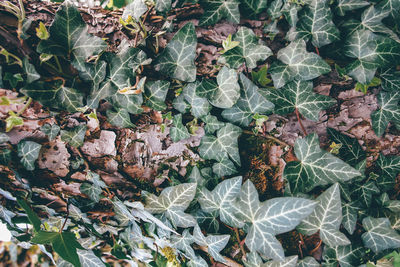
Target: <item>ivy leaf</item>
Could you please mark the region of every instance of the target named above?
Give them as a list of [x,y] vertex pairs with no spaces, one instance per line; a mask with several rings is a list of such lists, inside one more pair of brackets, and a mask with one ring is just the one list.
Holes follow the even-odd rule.
[[82,267],[89,267],[94,266],[101,267],[106,266],[99,257],[96,256],[92,250],[86,250],[78,249],[77,251]]
[[16,214],[14,212],[10,211],[4,207],[5,206],[0,205],[0,218],[1,218],[10,225],[15,225],[12,223],[12,219]]
[[173,142],[177,142],[181,140],[186,139],[190,137],[190,135],[188,131],[182,122],[182,114],[178,114],[173,117],[173,127],[171,127],[170,131],[170,135]]
[[342,209],[341,205],[339,185],[336,183],[320,195],[316,200],[319,202],[310,216],[305,219],[297,228],[302,234],[311,235],[319,231],[319,235],[322,241],[329,246],[340,246],[347,245],[351,243],[344,234],[339,231],[339,229],[342,219]]
[[24,123],[24,119],[19,116],[12,111],[10,109],[9,114],[9,116],[5,119],[6,125],[6,132],[10,132],[13,128],[17,126],[22,126]]
[[115,112],[111,110],[107,110],[106,115],[107,113],[107,116],[108,122],[117,127],[122,128],[130,128],[134,127],[134,124],[131,122],[129,113],[128,112],[126,109],[121,109],[117,109],[116,112]]
[[388,68],[380,73],[381,84],[382,88],[386,91],[390,91],[394,92],[396,91],[400,91],[400,72],[396,71],[393,69]]
[[29,63],[29,62],[28,58],[24,58],[23,63],[23,68],[27,76],[26,81],[27,83],[31,83],[39,79],[40,79],[40,77],[39,73],[38,73],[33,65]]
[[380,193],[380,192],[376,185],[374,181],[369,181],[362,184],[355,190],[354,194],[358,197],[360,201],[364,206],[368,208],[370,207],[373,195],[376,195]]
[[335,9],[339,16],[344,16],[347,11],[350,11],[358,9],[369,5],[370,3],[367,2],[363,0],[337,0],[337,5]]
[[191,246],[191,245],[194,241],[194,237],[190,234],[188,229],[185,229],[183,232],[181,236],[176,235],[172,236],[171,241],[173,242],[172,245],[175,248],[185,253],[188,258],[192,259],[196,258],[195,252]]
[[0,164],[3,165],[7,166],[11,160],[11,150],[7,149],[0,149]]
[[347,245],[346,246],[326,247],[323,252],[323,258],[327,264],[332,264],[328,266],[337,266],[338,264],[342,267],[348,267],[359,266],[362,262],[362,260],[365,254],[364,252],[365,248],[359,246]]
[[208,250],[208,252],[214,259],[215,260],[221,262],[226,262],[225,258],[220,254],[220,251],[225,248],[225,247],[228,243],[230,236],[228,235],[208,235],[206,238],[201,231],[200,227],[196,224],[194,228],[193,235],[195,241],[198,245],[203,246],[207,246]]
[[369,248],[376,253],[386,249],[395,248],[400,248],[400,236],[391,226],[389,219],[385,218],[377,218],[367,217],[363,219],[362,224],[364,228],[367,232],[363,233],[361,237],[365,246]]
[[82,18],[78,9],[69,1],[65,1],[60,7],[57,12],[54,20],[49,29],[50,34],[50,38],[46,40],[41,40],[37,49],[39,53],[43,53],[55,55],[60,55],[69,58],[72,54],[75,59],[84,62],[89,57],[100,53],[107,47],[106,43],[99,37],[88,34],[88,28]]
[[143,110],[141,106],[143,102],[143,97],[141,93],[137,94],[126,94],[116,93],[109,97],[108,100],[112,105],[114,108],[119,109],[124,109],[128,112],[132,114],[139,114],[143,112]]
[[130,15],[135,21],[139,21],[141,16],[145,13],[148,9],[144,1],[142,0],[133,0],[132,2],[125,7],[123,12],[122,17],[123,20],[127,20]]
[[254,84],[244,75],[240,73],[239,79],[242,89],[240,97],[236,103],[232,108],[226,109],[221,113],[222,117],[233,123],[235,123],[241,126],[247,127],[253,119],[253,115],[257,113],[260,114],[268,114],[272,112],[275,106],[263,96],[259,92],[258,87]]
[[150,212],[154,214],[164,214],[171,222],[175,227],[183,227],[185,228],[193,226],[196,224],[196,220],[190,215],[183,212],[188,208],[190,203],[193,199],[195,195],[196,191],[197,183],[186,183],[175,186],[169,187],[164,189],[158,197],[154,195],[150,194],[146,199],[146,209]]
[[219,72],[217,76],[217,83],[211,80],[203,79],[203,80],[197,89],[197,94],[201,97],[206,97],[210,102],[213,106],[220,108],[229,108],[233,106],[240,97],[240,87],[238,83],[238,76],[235,70],[228,68],[224,66]]
[[339,152],[338,157],[350,164],[351,166],[356,167],[360,162],[366,158],[366,154],[364,150],[363,150],[361,146],[355,138],[351,138],[348,136],[343,134],[336,130],[332,128],[328,128],[327,131],[331,138],[335,143],[341,144],[341,147]]
[[18,156],[21,157],[20,161],[27,170],[31,171],[35,169],[35,162],[37,159],[39,155],[40,150],[42,146],[39,144],[35,142],[31,141],[21,141],[18,145]]
[[34,230],[37,232],[40,231],[41,226],[41,222],[38,216],[32,209],[26,201],[26,200],[21,198],[17,198],[17,202],[21,207],[25,211],[29,221],[32,225]]
[[224,126],[224,123],[219,121],[218,120],[215,116],[209,114],[201,118],[202,120],[205,124],[204,128],[206,133],[208,134],[212,134]]
[[10,137],[5,133],[0,133],[0,144],[3,144],[9,141],[10,139]]
[[251,253],[247,253],[246,258],[243,262],[245,267],[259,267],[261,266],[263,262],[261,258],[258,254],[257,252],[249,252]]
[[194,24],[189,22],[178,31],[167,45],[165,49],[160,56],[157,57],[154,66],[156,70],[169,77],[175,79],[188,82],[194,82],[196,79],[196,68],[194,61],[196,54],[197,39],[195,31]]
[[385,12],[389,12],[389,16],[393,19],[395,20],[399,18],[400,16],[400,2],[397,0],[383,0],[385,1],[380,1],[377,6],[377,7],[379,10],[383,10]]
[[164,102],[167,95],[170,84],[169,82],[163,80],[159,80],[157,81],[151,81],[146,83],[145,86],[144,98],[145,100],[145,105],[155,110],[161,111],[165,109],[166,108],[166,104]]
[[321,47],[325,45],[329,44],[335,41],[339,40],[339,31],[336,27],[332,20],[332,14],[329,6],[326,0],[314,0],[299,12],[299,20],[297,24],[297,30],[299,37],[307,40],[311,38],[312,44],[316,47]]
[[399,172],[400,174],[400,157],[398,156],[383,156],[382,154],[378,157],[377,161],[377,165],[380,169],[380,174],[376,181],[378,187],[385,191],[392,189],[396,182],[396,178],[398,174]]
[[320,263],[318,263],[315,259],[315,258],[309,256],[299,261],[298,260],[298,264],[297,267],[320,267]]
[[200,20],[200,26],[212,25],[216,23],[222,19],[226,19],[231,22],[236,24],[240,22],[239,1],[237,0],[201,0],[200,3],[205,10],[203,15]]
[[94,109],[97,108],[99,101],[113,96],[118,90],[122,90],[132,86],[131,81],[134,77],[134,73],[140,65],[145,65],[151,62],[150,61],[142,50],[135,48],[131,48],[126,45],[120,48],[120,50],[117,55],[113,54],[106,54],[105,57],[108,63],[109,72],[102,83],[101,80],[105,67],[104,63],[96,63],[99,65],[94,66],[94,70],[91,70],[90,80],[93,82],[93,87],[87,101],[87,106]]
[[256,251],[267,257],[277,261],[284,261],[284,251],[280,242],[276,239],[275,235],[281,234],[292,230],[305,218],[312,212],[317,202],[305,199],[286,197],[274,198],[261,203],[259,201],[258,193],[252,181],[248,180],[243,184],[239,199],[236,206],[236,214],[238,218],[249,224],[250,229],[248,231],[245,242],[250,251]]
[[188,83],[183,89],[182,94],[185,100],[190,106],[190,110],[192,115],[197,118],[204,116],[206,116],[210,111],[212,107],[210,105],[207,99],[202,97],[199,97],[196,92],[198,84],[196,83]]
[[55,252],[56,252],[65,260],[71,263],[75,266],[81,266],[81,261],[80,263],[79,257],[77,253],[77,249],[84,249],[78,242],[74,233],[70,232],[47,232],[42,230],[35,234],[35,236],[31,240],[32,243],[43,244],[51,244]]
[[385,92],[381,91],[377,97],[378,105],[381,107],[372,113],[371,116],[372,123],[372,127],[375,133],[378,137],[382,136],[386,129],[390,121],[391,122],[400,123],[400,108],[399,104],[400,98],[400,92]]
[[317,54],[306,51],[306,45],[305,41],[300,39],[292,42],[286,47],[278,51],[277,57],[281,62],[274,62],[270,68],[270,73],[276,88],[279,88],[283,86],[287,83],[295,79],[298,80],[310,80],[315,78],[330,71],[330,66],[320,57]]
[[320,149],[318,135],[314,133],[304,138],[298,138],[295,143],[294,150],[296,155],[300,162],[291,161],[285,167],[283,177],[289,181],[291,187],[292,193],[301,192],[308,192],[318,185],[325,185],[334,183],[340,181],[347,181],[362,174],[359,171],[349,165],[338,158],[327,152]]
[[80,192],[86,195],[92,200],[97,203],[98,202],[100,201],[102,190],[100,187],[87,183],[82,183],[80,186]]
[[63,141],[74,147],[78,147],[82,145],[83,145],[85,135],[87,127],[86,125],[79,125],[69,130],[61,130],[60,133],[62,142]]
[[236,34],[234,36],[233,40],[240,43],[236,47],[227,51],[219,57],[219,62],[226,65],[231,68],[237,69],[244,63],[246,63],[246,67],[252,69],[257,67],[257,62],[266,60],[270,56],[272,55],[272,51],[267,46],[259,44],[259,40],[251,29],[244,27],[240,27]]
[[56,99],[59,101],[58,104],[59,108],[65,110],[69,112],[75,112],[80,109],[79,108],[83,106],[83,94],[79,91],[77,89],[61,86],[57,91],[56,95]]
[[233,161],[236,165],[240,166],[240,158],[238,148],[238,142],[237,140],[240,135],[242,131],[240,128],[228,123],[218,130],[216,136],[212,135],[206,135],[202,138],[201,143],[199,148],[199,152],[200,156],[204,159],[221,161],[224,159],[228,159]]
[[293,256],[285,258],[284,259],[283,261],[270,261],[262,265],[264,267],[295,267],[299,265],[297,265],[298,257],[299,256]]
[[163,13],[163,12],[167,12],[171,9],[172,1],[173,0],[156,0],[156,4],[155,7],[157,11]]
[[206,232],[209,233],[217,233],[219,229],[218,213],[217,215],[214,211],[214,213],[207,213],[203,212],[201,209],[196,212],[195,217],[199,225],[203,226],[206,228]]
[[235,208],[235,201],[240,192],[242,177],[238,176],[230,179],[225,180],[217,185],[211,192],[204,188],[202,190],[198,199],[198,203],[199,202],[203,211],[209,213],[216,212],[220,215],[220,220],[225,223],[234,227],[243,227],[243,222],[238,219],[234,214]]
[[350,202],[342,205],[342,212],[343,218],[342,223],[347,232],[352,235],[354,232],[356,227],[357,217],[359,216],[357,216],[359,208],[360,207],[356,206],[354,202]]
[[43,133],[47,135],[50,141],[55,139],[58,134],[60,131],[60,127],[58,125],[54,124],[44,124],[40,129]]
[[213,164],[212,168],[213,172],[219,177],[228,176],[237,173],[237,170],[235,166],[232,161],[226,158],[222,159],[218,162]]
[[242,1],[241,2],[241,6],[240,6],[243,10],[243,14],[245,14],[249,15],[249,16],[258,14],[265,10],[267,6],[267,0],[244,0]]
[[265,98],[271,101],[275,104],[275,113],[282,115],[294,112],[296,107],[300,113],[308,119],[315,121],[319,120],[320,111],[325,109],[335,104],[336,100],[328,96],[317,94],[313,92],[313,83],[310,81],[300,81],[296,80],[286,84],[282,89],[270,89],[265,91],[261,91],[261,94],[265,96]]

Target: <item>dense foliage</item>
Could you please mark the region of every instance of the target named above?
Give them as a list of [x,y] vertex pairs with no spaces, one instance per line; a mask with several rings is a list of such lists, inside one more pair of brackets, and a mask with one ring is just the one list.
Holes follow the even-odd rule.
[[[182,25],[164,47],[159,47],[157,37],[172,29],[168,20],[160,31],[147,31],[142,19],[153,9],[161,16],[166,16],[171,9],[182,6],[184,1],[158,0],[151,1],[135,0],[124,8],[120,23],[127,29],[141,36],[138,43],[123,42],[113,51],[104,39],[90,33],[77,7],[68,1],[61,4],[50,27],[41,24],[37,29],[37,36],[40,40],[36,48],[42,64],[48,64],[58,76],[51,78],[26,58],[21,59],[2,50],[7,59],[0,83],[0,87],[12,89],[25,96],[17,99],[1,98],[1,105],[38,102],[55,116],[71,113],[98,121],[99,106],[107,104],[106,119],[115,128],[135,128],[131,115],[142,113],[149,109],[163,112],[163,128],[168,124],[172,143],[194,137],[202,127],[205,133],[195,151],[200,155],[202,161],[195,162],[187,175],[167,179],[160,188],[141,188],[140,196],[134,200],[116,194],[88,164],[77,164],[77,168],[84,169],[86,177],[78,190],[89,198],[63,195],[67,203],[66,210],[55,210],[36,202],[37,196],[47,192],[38,186],[28,183],[26,177],[34,173],[39,155],[45,144],[27,138],[14,145],[9,144],[10,133],[0,133],[0,165],[11,170],[13,179],[3,175],[1,184],[10,184],[1,189],[0,217],[12,232],[16,243],[26,249],[35,244],[56,264],[62,266],[105,266],[111,257],[135,266],[209,266],[214,261],[233,265],[226,248],[240,246],[241,259],[236,260],[248,267],[269,266],[367,266],[387,255],[388,261],[398,259],[397,250],[400,246],[400,203],[394,190],[400,169],[400,156],[380,154],[376,161],[371,161],[358,141],[332,128],[327,129],[330,138],[337,146],[329,151],[322,149],[317,133],[309,133],[297,139],[293,147],[279,143],[287,151],[293,149],[294,159],[288,160],[282,174],[284,189],[280,197],[261,196],[251,179],[244,180],[238,140],[244,131],[257,133],[271,114],[286,115],[295,112],[301,123],[301,116],[312,121],[320,120],[320,112],[336,105],[337,99],[313,91],[313,80],[335,71],[342,80],[354,80],[355,87],[365,93],[371,88],[380,89],[377,100],[379,107],[371,115],[372,128],[377,136],[385,135],[389,125],[400,126],[400,73],[396,69],[400,63],[400,1],[396,0],[303,0],[199,0],[198,4],[204,11],[198,25],[211,28],[222,20],[237,24],[244,18],[254,18],[267,14],[269,23],[264,26],[264,37],[271,41],[281,33],[283,46],[275,52],[248,27],[241,26],[221,44],[216,75],[201,78],[197,72],[196,52],[197,46],[196,26],[192,21]],[[83,120],[75,125],[57,124],[55,120],[43,125],[39,130],[51,140],[58,139],[72,149],[79,149],[84,143],[88,126]],[[289,255],[282,245],[284,233],[319,238],[323,256]],[[11,111],[5,121],[4,130],[8,132],[24,124],[22,112],[15,113]],[[112,211],[105,221],[90,217],[91,208],[97,205],[108,206]],[[25,20],[20,6],[6,3],[2,5],[21,20]],[[28,38],[22,26],[19,36],[22,40]],[[54,260],[52,252],[56,252],[60,257]],[[10,190],[17,185],[20,190]],[[33,226],[25,229],[25,223]]]

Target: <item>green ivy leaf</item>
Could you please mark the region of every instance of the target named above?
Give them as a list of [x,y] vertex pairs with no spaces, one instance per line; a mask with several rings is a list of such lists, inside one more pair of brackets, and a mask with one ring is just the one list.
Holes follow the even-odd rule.
[[74,233],[70,232],[54,232],[38,231],[35,235],[31,240],[32,243],[43,244],[51,244],[55,252],[56,252],[65,260],[71,263],[77,267],[82,266],[78,256],[77,249],[84,249],[78,242]]
[[250,251],[258,252],[267,257],[277,261],[284,261],[284,251],[280,242],[276,239],[275,235],[281,234],[292,230],[304,219],[312,212],[317,202],[305,199],[285,197],[270,199],[260,204],[258,193],[255,187],[251,181],[247,180],[243,185],[240,193],[240,197],[237,203],[235,215],[249,225],[249,229],[246,238],[246,244]]
[[318,185],[325,185],[334,183],[340,181],[347,181],[362,174],[359,171],[349,165],[338,158],[327,152],[320,149],[318,135],[314,133],[304,138],[298,138],[295,143],[294,150],[299,162],[293,161],[288,163],[285,167],[283,177],[289,181],[291,187],[292,193],[301,192],[308,192]]
[[260,13],[266,9],[267,5],[267,0],[242,0],[240,8],[244,10],[243,11],[242,13],[247,15],[248,16],[253,16]]
[[9,116],[5,119],[6,125],[6,132],[10,132],[14,127],[18,126],[22,126],[24,123],[23,118],[20,117],[12,111],[9,111]]
[[379,108],[371,114],[372,126],[375,133],[378,137],[382,136],[388,126],[389,122],[393,122],[398,123],[400,122],[400,104],[399,106],[400,98],[400,92],[385,92],[381,91],[377,97]]
[[127,110],[123,109],[119,108],[121,109],[117,109],[115,112],[111,110],[107,110],[106,115],[107,113],[107,118],[108,122],[117,127],[122,128],[130,128],[134,127],[134,125],[131,121],[130,118],[130,116]]
[[289,256],[291,257],[287,257],[282,261],[275,261],[277,260],[270,261],[262,265],[264,267],[295,267],[299,265],[297,265],[298,257],[299,256]]
[[332,20],[332,13],[328,4],[326,0],[314,0],[299,12],[299,22],[297,23],[297,27],[298,37],[303,38],[306,40],[311,39],[312,44],[316,47],[321,47],[336,41],[339,40],[339,31],[336,27]]
[[170,135],[173,142],[177,142],[181,140],[186,139],[190,137],[190,135],[186,127],[183,125],[182,120],[182,114],[178,114],[173,117],[173,124],[174,126],[170,128]]
[[100,187],[87,183],[82,183],[80,186],[80,192],[86,195],[92,200],[97,203],[98,202],[99,202],[101,198],[102,190]]
[[205,246],[208,248],[208,252],[214,259],[214,260],[225,263],[226,261],[224,257],[220,254],[220,251],[224,249],[228,243],[229,241],[230,235],[208,235],[206,238],[201,231],[200,227],[196,224],[193,231],[193,236],[196,243],[201,246]]
[[362,8],[363,7],[367,6],[371,3],[366,2],[368,1],[360,0],[337,0],[337,5],[335,9],[339,16],[344,16],[347,11],[350,11]]
[[210,102],[214,106],[221,108],[229,108],[233,106],[240,97],[240,87],[238,83],[238,76],[235,70],[228,68],[224,66],[219,72],[217,76],[217,83],[212,80],[204,79],[203,80],[197,89],[197,94],[201,97],[206,97]]
[[4,165],[6,166],[10,163],[11,159],[11,150],[5,148],[1,148],[3,149],[0,149],[0,165]]
[[342,219],[342,211],[339,186],[337,182],[320,195],[316,200],[319,202],[310,216],[305,219],[297,228],[302,234],[311,235],[319,231],[319,235],[322,241],[329,246],[339,246],[348,245],[351,243],[345,235],[339,231],[339,229]]
[[358,246],[350,245],[345,246],[326,247],[323,252],[323,258],[327,265],[328,266],[337,266],[338,264],[343,267],[348,267],[359,266],[362,262],[364,255],[365,248]]
[[26,200],[21,198],[17,198],[17,203],[23,208],[27,215],[28,219],[36,232],[40,231],[41,226],[41,222],[38,216],[32,209],[26,201]]
[[12,88],[16,88],[19,82],[23,82],[24,80],[20,73],[17,73],[13,74],[9,72],[6,72],[4,75],[3,79],[4,81],[8,81],[9,83]]
[[342,205],[342,212],[343,218],[342,223],[344,227],[348,232],[348,233],[352,235],[354,232],[356,227],[357,219],[358,216],[357,216],[359,208],[354,202],[350,202]]
[[39,155],[40,150],[42,146],[39,144],[35,142],[31,141],[21,141],[18,145],[18,156],[21,157],[20,161],[27,170],[31,171],[35,169],[35,162]]
[[134,74],[139,66],[149,64],[150,62],[145,53],[141,50],[137,48],[131,48],[126,45],[121,47],[117,55],[113,54],[106,54],[106,59],[108,63],[109,71],[103,82],[101,82],[104,75],[105,67],[106,67],[104,63],[100,62],[87,71],[86,72],[91,74],[87,79],[92,81],[93,87],[87,101],[87,106],[91,108],[97,108],[99,101],[113,96],[118,90],[122,90],[133,86],[132,81],[134,78]]
[[224,160],[224,159],[233,161],[236,165],[240,166],[240,158],[238,148],[238,138],[242,131],[240,128],[228,123],[218,130],[216,136],[212,135],[206,135],[202,138],[201,143],[199,148],[199,152],[200,156],[204,159],[220,161]]
[[225,223],[234,227],[243,227],[243,222],[234,215],[235,207],[235,199],[239,196],[241,187],[242,177],[238,176],[230,179],[225,180],[217,185],[211,192],[204,188],[202,190],[198,199],[202,210],[207,213],[211,213],[216,212],[220,216],[220,220]]
[[56,138],[60,131],[60,127],[58,125],[54,124],[44,124],[40,129],[43,133],[47,135],[50,141]]
[[188,83],[183,89],[182,94],[186,102],[190,105],[190,109],[191,113],[194,117],[199,118],[208,114],[212,108],[207,99],[202,97],[198,96],[197,91],[198,84],[196,83]]
[[337,103],[336,100],[328,96],[317,94],[313,92],[313,83],[310,81],[298,81],[296,80],[286,84],[282,89],[270,89],[265,91],[261,91],[261,94],[265,96],[265,98],[271,101],[275,104],[275,113],[282,115],[294,112],[296,107],[300,113],[308,119],[315,121],[319,120],[320,111],[325,109]]
[[94,252],[91,250],[84,250],[78,249],[77,251],[81,265],[83,267],[89,267],[93,266],[100,267],[104,267],[106,266],[100,258],[96,256]]
[[167,12],[171,9],[172,1],[173,0],[156,0],[156,4],[155,7],[157,11],[162,13]]
[[299,261],[298,260],[298,264],[297,267],[320,267],[320,263],[318,263],[315,259],[315,258],[309,256]]
[[259,88],[255,85],[244,75],[240,73],[239,77],[239,81],[242,88],[240,97],[236,103],[232,108],[226,109],[221,113],[222,117],[233,123],[235,123],[241,126],[247,127],[253,119],[253,115],[257,113],[260,114],[267,114],[271,113],[274,109],[274,105],[269,101],[261,94],[259,92]]
[[227,51],[224,52],[218,60],[219,62],[228,66],[228,67],[238,69],[244,62],[247,68],[253,69],[253,68],[257,67],[257,62],[266,60],[270,56],[272,55],[272,51],[267,46],[259,44],[259,40],[251,29],[244,27],[240,27],[236,34],[234,36],[233,41],[239,42],[237,46]]
[[178,31],[167,45],[161,55],[156,58],[154,66],[156,70],[169,77],[175,79],[188,82],[194,82],[196,79],[196,68],[194,61],[196,54],[197,39],[195,31],[194,24],[189,22]]
[[366,231],[361,237],[365,246],[369,248],[376,253],[386,249],[395,248],[400,248],[400,236],[391,226],[389,219],[385,218],[377,218],[367,217],[363,219],[362,224]]
[[151,81],[146,83],[145,86],[144,97],[145,101],[145,105],[155,110],[161,111],[165,109],[166,108],[166,104],[164,102],[167,95],[170,84],[169,82],[163,80],[159,80],[157,81]]
[[204,128],[206,133],[208,134],[212,134],[224,126],[224,123],[219,121],[218,121],[217,117],[209,114],[201,118],[202,120],[205,124]]
[[216,23],[222,19],[226,19],[233,23],[240,23],[239,0],[201,0],[200,3],[205,10],[203,15],[200,20],[200,26],[212,25]]
[[400,172],[400,157],[398,156],[383,156],[382,154],[378,157],[377,161],[377,165],[380,169],[380,174],[376,181],[376,182],[378,186],[381,190],[386,191],[392,189],[396,182],[396,178],[397,176]]
[[283,86],[287,83],[295,79],[298,80],[310,80],[315,78],[330,71],[330,66],[320,57],[317,54],[306,51],[306,44],[304,40],[297,40],[292,42],[286,47],[278,51],[277,57],[281,62],[274,62],[270,68],[270,73],[276,88],[279,88]]
[[393,69],[388,68],[380,73],[381,84],[382,88],[386,91],[390,91],[394,92],[396,91],[400,91],[400,72],[396,71]]
[[145,0],[133,0],[132,2],[125,7],[123,12],[122,17],[123,20],[127,20],[130,15],[135,21],[139,21],[141,16],[148,10],[147,6],[144,1]]
[[31,83],[39,79],[40,79],[40,74],[36,71],[35,67],[31,64],[29,62],[28,58],[24,58],[23,62],[23,66],[24,72],[25,72],[27,76],[26,81],[27,83]]
[[376,195],[380,193],[380,191],[377,186],[376,186],[374,181],[368,181],[366,182],[361,184],[354,192],[354,193],[359,199],[362,204],[367,208],[371,207],[371,203],[373,195]]
[[10,211],[1,205],[0,206],[0,218],[1,218],[10,225],[14,225],[12,221],[12,218],[16,216],[16,214],[14,212]]
[[380,1],[376,7],[384,12],[389,12],[389,16],[396,21],[396,20],[400,18],[400,2],[397,0],[382,0],[384,1]]
[[89,34],[88,33],[88,27],[82,18],[78,9],[69,1],[65,1],[60,7],[57,12],[54,20],[49,29],[50,38],[46,40],[41,40],[37,49],[39,53],[43,53],[63,56],[69,59],[72,55],[76,61],[77,60],[84,62],[89,57],[101,53],[107,46],[105,42],[99,37]]
[[188,229],[185,229],[182,234],[183,235],[175,235],[171,237],[172,245],[174,248],[178,249],[183,252],[191,259],[197,258],[196,257],[195,253],[191,245],[193,242],[194,244],[194,239],[192,235],[190,234]]
[[350,164],[351,166],[356,167],[356,165],[366,158],[366,154],[364,150],[363,150],[361,146],[355,138],[351,138],[347,135],[343,134],[336,130],[332,128],[328,128],[327,131],[333,141],[339,144],[341,144],[341,147],[338,154],[338,157]]
[[185,228],[193,226],[197,223],[193,216],[185,213],[184,212],[189,206],[195,195],[196,191],[197,183],[186,183],[175,186],[169,187],[164,189],[158,197],[152,194],[148,195],[146,199],[146,210],[154,214],[164,214],[171,222],[175,227],[181,227]]
[[87,127],[86,125],[79,125],[69,130],[61,130],[60,132],[61,140],[65,142],[74,147],[78,147],[82,145],[83,145],[85,135]]

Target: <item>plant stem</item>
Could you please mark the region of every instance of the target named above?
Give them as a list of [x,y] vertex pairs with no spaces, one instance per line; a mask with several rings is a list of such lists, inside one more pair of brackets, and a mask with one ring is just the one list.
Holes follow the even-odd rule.
[[20,40],[21,46],[23,43],[23,39],[21,38],[22,30],[23,23],[25,19],[25,12],[23,4],[23,0],[19,0],[18,3],[19,1],[20,12],[20,16],[18,18],[18,28],[17,32],[18,38]]
[[54,56],[54,58],[56,62],[58,69],[59,73],[62,73],[63,71],[61,65],[57,56]]
[[69,216],[69,211],[68,200],[67,203],[67,214],[63,224],[59,232],[59,233],[63,233],[62,232],[65,226]]
[[[257,136],[272,140],[277,143],[283,146],[289,146],[289,147],[291,146],[287,143],[278,139],[278,138],[272,136],[268,134],[265,134],[261,135],[257,135]],[[250,135],[254,135],[254,133],[250,131],[246,130],[243,130],[243,133],[246,134]]]
[[244,258],[246,258],[246,253],[243,245],[240,239],[240,237],[239,232],[237,228],[234,228],[234,229],[238,243],[239,243],[240,249]]
[[307,136],[307,132],[305,128],[302,123],[302,120],[301,120],[299,112],[297,108],[296,107],[295,111],[297,118],[297,119],[302,130],[304,134],[304,136]]
[[25,105],[16,115],[18,116],[22,115],[25,110],[29,107],[32,102],[32,98],[29,97]]

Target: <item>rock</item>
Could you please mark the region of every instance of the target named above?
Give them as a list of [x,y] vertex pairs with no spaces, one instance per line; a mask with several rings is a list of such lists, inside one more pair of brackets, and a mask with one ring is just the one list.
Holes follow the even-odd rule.
[[65,143],[58,138],[57,139],[50,141],[47,146],[43,146],[40,153],[38,162],[39,168],[43,169],[47,169],[53,172],[57,175],[61,177],[65,177],[69,172],[69,168],[70,164],[69,159],[71,155],[69,154],[67,149]]
[[102,157],[107,155],[116,156],[116,149],[115,145],[116,135],[114,132],[110,131],[103,130],[100,134],[100,138],[92,140],[85,142],[81,148],[81,151],[85,154],[91,157]]

